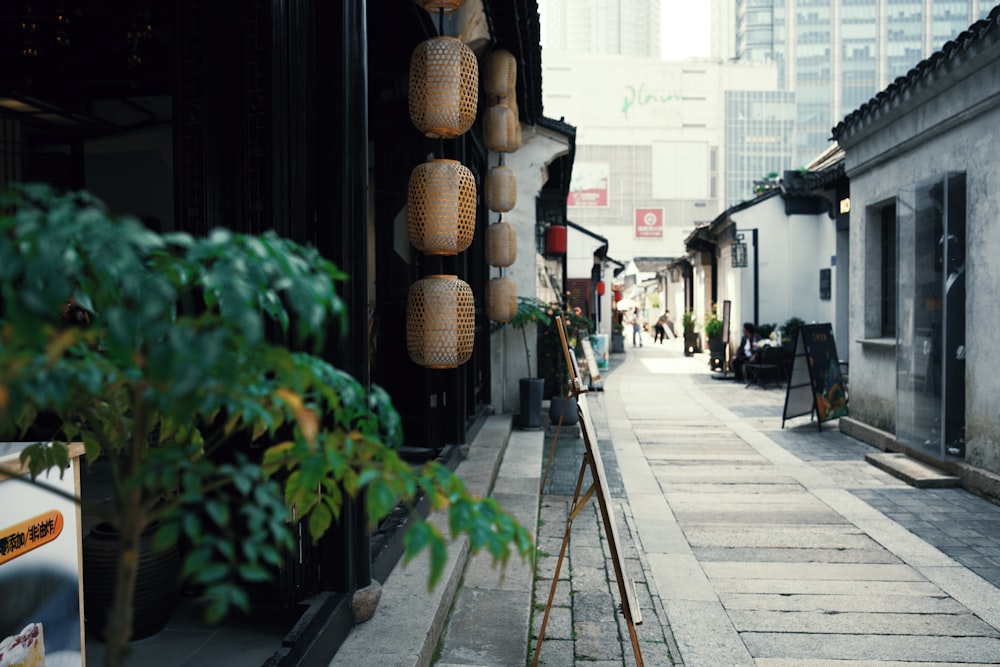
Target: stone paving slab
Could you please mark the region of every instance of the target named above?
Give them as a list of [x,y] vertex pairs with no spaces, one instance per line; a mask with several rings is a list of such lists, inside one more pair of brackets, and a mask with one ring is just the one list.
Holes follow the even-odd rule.
[[922,488],[931,488],[954,487],[959,486],[960,482],[959,477],[945,473],[939,469],[900,453],[892,452],[870,452],[865,455],[866,461],[915,487]]
[[780,507],[755,509],[749,506],[741,510],[717,510],[713,508],[693,509],[675,509],[674,513],[679,522],[698,525],[715,524],[738,524],[747,525],[751,524],[784,525],[805,523],[838,525],[843,524],[843,517],[832,511],[782,509]]
[[863,634],[959,637],[1000,637],[1000,633],[990,626],[971,614],[836,612],[822,612],[802,611],[792,614],[782,611],[756,609],[752,610],[729,610],[729,615],[736,629],[742,633],[755,632],[808,633],[817,635],[836,634]]
[[786,563],[801,563],[819,561],[830,563],[901,563],[900,559],[892,553],[872,543],[872,548],[846,549],[792,548],[783,547],[775,548],[697,547],[692,549],[698,561],[730,561]]
[[1000,654],[1000,639],[986,637],[890,636],[875,634],[823,635],[821,639],[814,634],[770,633],[741,633],[742,637],[751,654],[760,658],[880,660],[941,662],[954,666],[969,663],[993,663]]
[[858,549],[868,549],[877,543],[852,525],[841,523],[816,526],[811,524],[797,524],[761,527],[749,527],[739,524],[720,525],[716,524],[685,527],[684,533],[691,547],[714,546],[740,548],[761,548],[772,547],[851,550]]
[[915,596],[942,597],[942,589],[927,581],[867,581],[833,580],[779,579],[759,579],[728,578],[712,581],[715,590],[720,594],[731,593],[745,593],[790,595],[852,595],[887,596]]
[[883,596],[832,594],[821,595],[807,594],[792,594],[720,593],[718,598],[729,611],[739,610],[809,611],[829,613],[836,612],[906,613],[921,614],[960,614],[968,612],[967,608],[950,598],[912,595],[887,595]]
[[[528,637],[529,619],[524,594],[518,591],[473,588],[464,590],[457,600],[448,624],[439,658],[439,662],[470,665],[493,665],[498,667],[522,664],[525,658],[525,649],[522,637]],[[504,619],[504,623],[496,623],[495,619]]]
[[906,564],[847,564],[818,562],[808,563],[758,563],[736,562],[706,562],[701,564],[710,579],[720,579],[731,578],[745,581],[755,579],[824,581],[845,582],[843,581],[920,582],[925,579]]

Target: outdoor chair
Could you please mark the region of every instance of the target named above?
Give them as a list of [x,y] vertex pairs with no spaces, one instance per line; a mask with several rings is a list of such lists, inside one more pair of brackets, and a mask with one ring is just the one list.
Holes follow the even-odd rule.
[[772,382],[781,385],[785,384],[787,378],[783,361],[782,348],[778,347],[760,347],[757,352],[755,358],[744,365],[744,371],[746,379],[746,387],[755,384],[761,387],[765,387]]

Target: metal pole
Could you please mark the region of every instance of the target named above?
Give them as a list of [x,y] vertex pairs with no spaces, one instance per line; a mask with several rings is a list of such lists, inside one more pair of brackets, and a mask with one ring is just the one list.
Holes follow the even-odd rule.
[[754,261],[753,266],[754,270],[753,285],[753,292],[754,324],[755,328],[759,326],[759,282],[758,257],[759,253],[758,246],[758,228],[752,228],[752,241],[754,249]]

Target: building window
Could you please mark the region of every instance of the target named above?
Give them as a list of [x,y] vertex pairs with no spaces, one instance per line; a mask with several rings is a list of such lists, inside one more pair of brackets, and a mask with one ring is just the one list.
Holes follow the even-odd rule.
[[880,268],[880,320],[881,324],[880,335],[884,337],[896,337],[897,275],[896,209],[894,204],[882,208],[880,212],[881,249]]

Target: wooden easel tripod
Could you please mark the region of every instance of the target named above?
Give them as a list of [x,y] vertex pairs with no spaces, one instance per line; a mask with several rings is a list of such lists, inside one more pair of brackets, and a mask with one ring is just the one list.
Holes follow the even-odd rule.
[[[556,319],[569,374],[569,394],[576,398],[580,424],[586,447],[575,490],[541,625],[532,663],[532,667],[537,667],[541,648],[551,610],[562,565],[571,534],[572,523],[593,496],[597,495],[604,528],[616,577],[621,604],[621,610],[625,618],[637,666],[644,667],[635,626],[642,623],[634,585],[630,578],[626,578],[624,558],[618,547],[620,541],[611,507],[610,496],[603,464],[597,445],[596,435],[584,395],[586,391],[579,378],[575,356],[569,348],[561,317]],[[581,494],[587,469],[591,472],[591,486]]]

